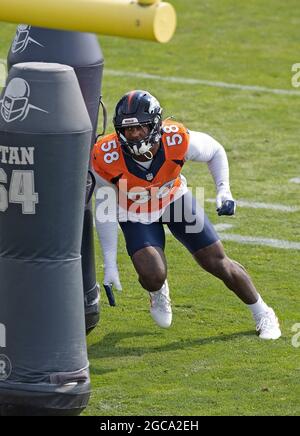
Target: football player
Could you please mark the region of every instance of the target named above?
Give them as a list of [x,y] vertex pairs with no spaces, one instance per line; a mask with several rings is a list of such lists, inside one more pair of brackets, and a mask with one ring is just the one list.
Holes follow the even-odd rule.
[[[134,90],[123,96],[117,104],[113,121],[116,133],[105,136],[95,144],[92,154],[92,162],[97,181],[96,194],[96,226],[103,252],[105,273],[103,284],[121,289],[117,264],[117,247],[118,221],[124,235],[128,252],[143,288],[149,292],[151,304],[150,311],[155,322],[160,326],[166,328],[170,326],[172,321],[172,313],[167,276],[167,264],[164,252],[165,244],[164,222],[175,237],[187,248],[201,267],[218,278],[246,304],[253,314],[257,332],[261,339],[278,339],[281,335],[279,322],[272,308],[267,305],[257,291],[251,279],[243,266],[226,256],[223,245],[208,218],[188,189],[186,180],[181,172],[186,161],[206,162],[214,180],[216,188],[216,203],[218,215],[234,215],[237,206],[230,189],[228,159],[223,147],[208,134],[187,130],[182,124],[170,119],[162,120],[162,109],[157,99],[148,92],[141,90]],[[106,208],[107,192],[112,200]],[[104,210],[110,210],[109,216],[104,216]],[[111,205],[117,201],[117,208]]]

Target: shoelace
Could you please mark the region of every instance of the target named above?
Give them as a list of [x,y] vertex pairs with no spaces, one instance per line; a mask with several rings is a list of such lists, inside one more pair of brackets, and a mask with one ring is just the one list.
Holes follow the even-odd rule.
[[152,307],[159,306],[169,310],[171,301],[166,295],[160,292],[157,296],[156,294],[158,293],[151,293],[151,297]]
[[269,313],[265,313],[261,318],[256,328],[257,331],[260,331],[264,329],[269,329],[271,326],[272,328],[273,318],[273,314]]

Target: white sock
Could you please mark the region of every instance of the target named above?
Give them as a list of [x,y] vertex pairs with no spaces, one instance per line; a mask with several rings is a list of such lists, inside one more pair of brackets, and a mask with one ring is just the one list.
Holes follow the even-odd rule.
[[150,294],[153,295],[157,294],[158,292],[162,292],[164,294],[169,293],[169,288],[167,279],[166,279],[163,285],[158,291],[152,292],[149,291]]
[[267,311],[269,308],[265,302],[263,300],[259,294],[258,295],[259,297],[257,302],[248,306],[248,307],[251,311],[255,319],[259,314],[260,314]]

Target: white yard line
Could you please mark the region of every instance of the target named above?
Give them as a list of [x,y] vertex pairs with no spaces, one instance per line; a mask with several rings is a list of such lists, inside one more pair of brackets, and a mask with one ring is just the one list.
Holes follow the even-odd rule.
[[214,226],[215,230],[218,232],[220,232],[231,229],[235,226],[231,224],[221,223],[220,223],[215,225]]
[[246,85],[222,82],[223,81],[213,81],[201,79],[186,78],[182,77],[166,76],[157,75],[153,74],[124,71],[108,69],[104,69],[104,74],[108,76],[123,77],[131,77],[137,79],[142,79],[153,80],[172,83],[188,85],[199,85],[212,87],[219,88],[231,89],[243,91],[259,92],[264,93],[268,93],[277,95],[281,95],[300,96],[300,92],[295,90],[279,89],[270,88],[262,86],[250,85]]
[[[275,210],[283,212],[290,212],[288,213],[298,212],[300,209],[300,207],[292,206],[288,206],[280,204],[274,204],[258,202],[254,202],[241,200],[238,200],[237,203],[238,207],[246,208],[263,209],[271,210]],[[206,202],[211,203],[215,203],[215,199],[206,199]]]
[[[165,82],[181,84],[188,85],[199,85],[212,87],[219,88],[232,89],[236,90],[258,92],[265,93],[269,93],[277,95],[281,95],[300,96],[300,92],[299,91],[283,89],[270,88],[262,86],[250,85],[246,85],[222,82],[223,81],[213,81],[201,79],[197,79],[172,76],[164,76],[152,74],[108,69],[104,69],[104,74],[109,76],[122,77],[129,77],[141,79],[156,80]],[[6,65],[6,59],[0,59],[0,64],[7,66]]]
[[247,236],[237,235],[239,234],[233,234],[221,233],[220,236],[221,240],[237,242],[237,243],[242,244],[252,245],[267,246],[274,248],[286,249],[291,250],[300,250],[300,242],[295,242],[283,240],[274,239],[270,238],[263,238]]
[[[217,224],[213,226],[218,233],[222,241],[230,241],[235,242],[240,244],[251,245],[264,246],[268,246],[274,248],[293,250],[300,250],[300,243],[291,241],[281,240],[270,238],[257,237],[247,236],[243,236],[238,234],[222,233],[226,230],[232,229],[235,225],[227,224]],[[171,235],[170,231],[165,225],[165,231],[166,235]]]

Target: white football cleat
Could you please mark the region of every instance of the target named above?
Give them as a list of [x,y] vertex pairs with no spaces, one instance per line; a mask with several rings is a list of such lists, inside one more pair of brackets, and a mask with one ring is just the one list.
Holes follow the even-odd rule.
[[153,319],[159,326],[163,328],[169,328],[172,322],[172,313],[171,302],[169,294],[169,288],[167,280],[166,280],[163,286],[159,291],[153,292],[149,292],[151,305],[150,312]]
[[255,318],[256,322],[256,330],[258,333],[260,338],[266,340],[276,340],[281,336],[281,332],[279,322],[272,308],[268,308],[268,310],[260,314]]

